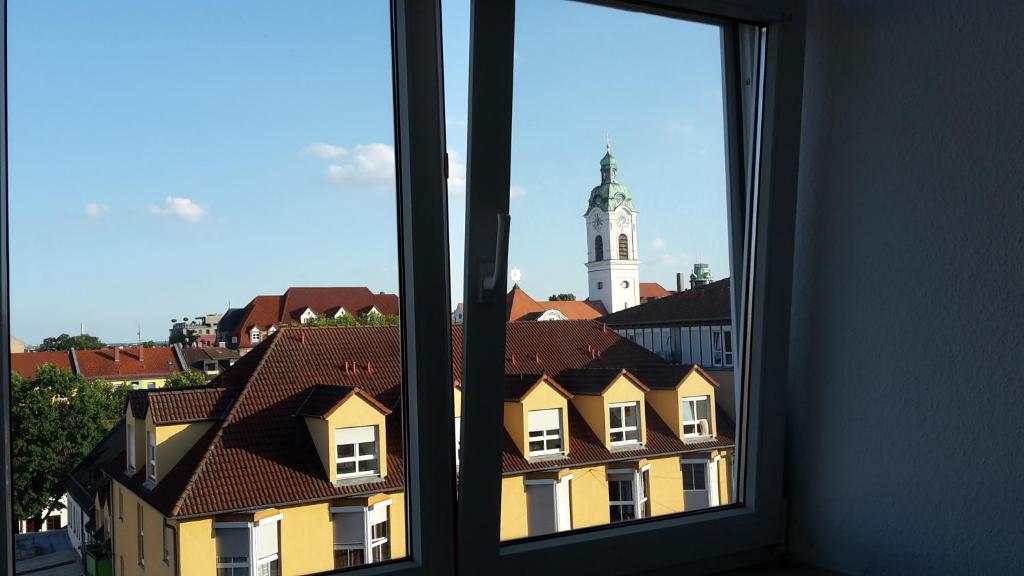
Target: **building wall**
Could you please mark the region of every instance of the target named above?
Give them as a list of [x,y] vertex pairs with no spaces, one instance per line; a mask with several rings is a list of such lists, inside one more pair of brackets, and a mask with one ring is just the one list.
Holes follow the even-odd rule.
[[[98,378],[109,382],[116,386],[128,386],[134,389],[148,389],[152,386],[154,388],[162,388],[166,385],[167,377],[163,376],[159,377],[131,378],[125,379],[111,379],[103,377]],[[138,382],[137,386],[133,385],[133,382]]]
[[649,477],[651,486],[649,492],[652,516],[683,512],[684,506],[682,473],[679,456],[650,459]]
[[848,574],[1024,574],[1021,481],[1024,476],[1024,436],[1020,366],[1024,339],[1020,330],[1024,207],[1022,71],[1024,3],[956,0],[824,0],[808,3],[808,24],[787,405],[787,484],[790,552],[796,559]]
[[[116,493],[119,489],[123,491],[124,510],[115,509],[113,518],[113,559],[115,566],[115,576],[174,576],[175,570],[176,555],[173,549],[169,563],[163,562],[163,529],[165,522],[165,517],[143,500],[114,480],[115,500],[115,507],[119,505]],[[137,506],[140,502],[142,506],[144,534],[144,567],[139,565],[138,542],[138,523]],[[124,573],[120,572],[121,557],[124,561]]]
[[609,498],[605,465],[598,465],[572,469],[573,477],[570,484],[572,521],[574,529],[607,524],[610,523]]
[[507,476],[502,478],[501,500],[500,539],[505,540],[526,537],[528,534],[527,499],[523,475],[518,476]]
[[[280,509],[283,515],[280,526],[280,534],[281,570],[282,574],[308,574],[333,569],[333,534],[328,501],[309,505],[284,508]],[[396,525],[391,524],[392,533]]]
[[202,518],[193,520],[182,521],[178,526],[178,539],[181,552],[178,558],[181,564],[181,576],[187,575],[204,576],[216,576],[216,541],[212,518]]
[[154,426],[152,422],[151,411],[146,417],[147,432],[155,432],[157,447],[157,481],[159,482],[166,473],[172,470],[174,466],[185,454],[212,425],[212,421],[183,424]]

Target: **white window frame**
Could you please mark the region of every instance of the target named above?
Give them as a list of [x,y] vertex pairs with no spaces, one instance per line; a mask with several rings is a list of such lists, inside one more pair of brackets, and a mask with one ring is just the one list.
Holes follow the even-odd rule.
[[216,529],[242,529],[246,530],[248,546],[247,549],[247,554],[245,562],[221,562],[221,557],[216,555],[216,548],[215,551],[215,568],[218,575],[221,568],[234,570],[241,568],[252,575],[252,570],[254,554],[252,523],[241,521],[239,522],[214,522],[214,528],[215,542],[216,540]]
[[252,344],[256,344],[260,342],[261,336],[259,329],[255,327],[249,331],[250,341]]
[[[536,456],[551,455],[564,453],[564,447],[562,419],[562,409],[556,408],[554,409],[534,410],[527,412],[527,452],[530,457]],[[555,429],[532,430],[531,415],[535,413],[546,412],[549,410],[553,410],[557,412],[558,427]],[[543,443],[545,447],[535,451],[530,448],[531,444],[538,441]],[[557,448],[547,448],[548,442],[555,440],[559,443]],[[535,432],[539,435],[534,436]]]
[[126,425],[127,443],[128,447],[127,452],[127,470],[130,475],[135,473],[136,469],[136,446],[135,425],[130,420],[126,420]]
[[157,469],[156,465],[157,459],[157,451],[155,431],[147,431],[147,481],[156,482],[157,476]]
[[[339,428],[335,430],[334,456],[335,478],[339,480],[379,475],[380,471],[380,429],[376,426],[361,426],[348,428]],[[372,453],[364,454],[360,453],[360,445],[366,442],[347,443],[341,444],[336,441],[338,431],[371,428],[374,440]],[[354,462],[356,466],[356,471],[351,473],[337,473],[338,464]],[[342,457],[338,455],[339,446],[353,445],[353,456]],[[376,466],[372,469],[360,470],[361,462],[376,461]]]
[[[608,413],[608,424],[609,442],[611,446],[619,446],[640,444],[642,440],[642,425],[643,419],[640,412],[642,407],[640,402],[622,402],[609,404]],[[626,424],[625,411],[626,407],[633,407],[636,415],[636,425],[631,426]],[[611,413],[616,410],[620,412],[621,426],[613,428],[611,424]],[[623,435],[623,439],[616,441],[612,440],[612,434],[620,431]],[[628,439],[627,436],[631,432],[636,432],[636,439]]]
[[317,316],[310,308],[306,308],[300,316],[300,323],[304,325],[309,323],[315,320]]
[[[708,508],[712,507],[711,486],[711,480],[709,471],[710,463],[707,459],[684,459],[681,460],[681,468],[683,479],[683,485],[684,505],[685,507],[687,493],[702,492],[706,493],[708,504]],[[704,479],[705,489],[686,489],[686,470],[687,466],[700,466],[703,471],[701,475]]]
[[[574,474],[567,474],[556,481],[555,479],[530,479],[524,480],[524,486],[539,485],[550,485],[553,496],[553,508],[552,512],[554,517],[555,533],[567,531],[572,529],[571,494],[571,482],[574,478]],[[564,500],[560,494],[560,489],[565,489],[566,497]],[[563,519],[563,512],[567,518]],[[527,505],[529,507],[529,501]]]
[[[391,517],[391,506],[393,502],[390,498],[369,506],[349,506],[333,507],[329,509],[332,526],[332,534],[333,550],[359,550],[363,552],[363,562],[362,566],[374,564],[381,561],[372,560],[374,549],[388,544],[388,561],[392,554],[390,547],[392,526]],[[337,514],[360,514],[363,530],[362,541],[358,543],[341,543],[333,542],[333,523]],[[373,538],[373,527],[384,522],[387,526],[387,536],[379,538]],[[371,513],[383,509],[384,520],[373,524],[369,521]]]
[[725,349],[722,326],[711,326],[711,363],[713,367],[720,367],[724,366]]
[[[682,429],[684,438],[695,438],[708,437],[713,435],[712,420],[713,416],[710,396],[691,396],[682,398],[681,403],[684,404],[691,403],[695,419],[698,413],[697,409],[697,403],[702,401],[707,403],[708,408],[707,431],[707,435],[700,432],[700,423],[703,419],[685,420],[685,410],[681,405],[680,414],[683,425]],[[686,433],[686,426],[695,426],[698,432]]]
[[[717,25],[721,33],[727,196],[735,345],[738,421],[735,485],[739,503],[702,512],[659,516],[637,523],[503,543],[493,541],[500,528],[500,511],[493,498],[501,491],[501,440],[494,428],[502,422],[501,387],[482,387],[463,397],[464,435],[458,512],[460,525],[474,527],[458,534],[459,567],[463,572],[515,576],[531,572],[570,570],[584,573],[629,574],[650,571],[680,571],[741,553],[746,562],[769,558],[769,551],[782,542],[782,446],[784,415],[781,385],[785,383],[792,276],[793,219],[798,169],[805,5],[797,0],[657,0],[639,5],[613,0],[584,1]],[[467,173],[472,174],[466,200],[464,382],[499,381],[504,371],[505,310],[502,304],[506,282],[508,187],[510,173],[514,34],[516,27],[514,2],[474,1],[471,27],[470,106]],[[644,554],[607,554],[608,549],[644,550]],[[673,542],[674,546],[650,548],[651,539]]]
[[[280,522],[283,518],[283,514],[278,514],[262,519],[252,524],[250,528],[250,534],[251,542],[250,546],[251,554],[251,563],[254,567],[254,576],[260,576],[260,569],[264,566],[276,561],[278,562],[277,576],[281,575],[281,543]],[[278,532],[278,547],[277,552],[262,558],[258,558],[259,542],[259,532],[256,528],[268,525],[275,524]]]

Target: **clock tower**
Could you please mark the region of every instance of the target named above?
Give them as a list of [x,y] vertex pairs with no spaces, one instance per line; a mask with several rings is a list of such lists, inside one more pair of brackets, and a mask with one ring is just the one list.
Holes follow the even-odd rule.
[[587,210],[585,214],[588,248],[588,278],[589,300],[598,300],[602,302],[607,312],[611,313],[639,304],[639,273],[640,263],[637,251],[637,214],[628,188],[617,180],[617,160],[610,154],[610,144],[600,163],[602,182],[591,191]]

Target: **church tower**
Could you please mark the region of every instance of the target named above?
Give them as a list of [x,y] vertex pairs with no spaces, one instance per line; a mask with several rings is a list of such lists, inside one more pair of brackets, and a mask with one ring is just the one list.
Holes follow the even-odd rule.
[[600,163],[602,182],[591,191],[587,210],[585,214],[588,248],[588,260],[586,265],[588,270],[589,300],[600,300],[609,314],[639,304],[639,273],[640,263],[637,251],[637,214],[628,188],[617,180],[617,160],[610,154],[610,143]]

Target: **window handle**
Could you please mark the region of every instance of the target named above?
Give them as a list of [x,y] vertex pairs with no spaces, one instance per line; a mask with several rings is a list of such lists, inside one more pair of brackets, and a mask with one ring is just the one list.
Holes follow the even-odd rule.
[[[483,278],[480,287],[480,291],[478,295],[478,302],[483,303],[486,295],[494,292],[497,287],[498,280],[501,272],[507,268],[507,247],[509,235],[510,214],[496,213],[497,229],[494,259],[492,263],[482,263],[480,273]],[[494,267],[490,270],[490,275],[485,277],[486,269],[489,264]]]

